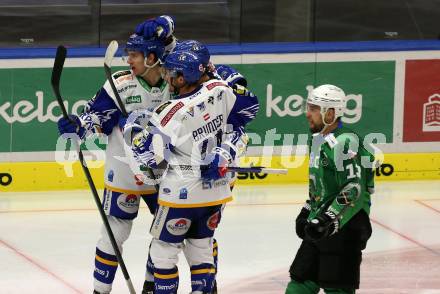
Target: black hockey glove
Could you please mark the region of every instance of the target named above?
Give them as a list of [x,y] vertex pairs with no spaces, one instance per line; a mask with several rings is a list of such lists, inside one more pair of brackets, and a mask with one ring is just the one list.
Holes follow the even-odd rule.
[[305,232],[305,237],[313,241],[318,241],[332,235],[338,231],[339,223],[334,213],[330,211],[326,211],[326,212],[320,215],[309,221],[306,225],[304,230]]
[[311,209],[310,204],[310,200],[307,200],[296,219],[295,227],[297,236],[302,239],[304,239],[305,233],[305,231],[304,230],[307,223],[307,219],[309,215]]

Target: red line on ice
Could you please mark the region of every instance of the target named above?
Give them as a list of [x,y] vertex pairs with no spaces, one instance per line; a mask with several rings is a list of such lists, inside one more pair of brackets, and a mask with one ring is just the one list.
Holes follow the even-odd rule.
[[370,221],[398,235],[404,239],[405,239],[425,249],[438,256],[440,256],[440,253],[437,251],[419,242],[404,234],[399,232],[380,222],[376,220],[372,219]]
[[56,280],[60,282],[68,288],[75,292],[76,293],[82,293],[82,292],[71,285],[60,277],[55,274],[40,264],[11,245],[5,242],[4,240],[0,239],[0,244],[1,244],[6,247],[13,251],[13,252],[26,260],[44,272],[51,276]]
[[440,210],[437,209],[427,204],[420,200],[414,200],[415,202],[428,208],[440,214]]

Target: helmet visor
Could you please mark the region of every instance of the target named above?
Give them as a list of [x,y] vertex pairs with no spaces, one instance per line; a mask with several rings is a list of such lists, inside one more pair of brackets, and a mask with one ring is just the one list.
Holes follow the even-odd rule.
[[168,69],[164,67],[162,67],[160,68],[161,74],[162,79],[167,80],[169,80],[171,78],[176,78],[178,75],[179,74],[177,70],[173,69]]

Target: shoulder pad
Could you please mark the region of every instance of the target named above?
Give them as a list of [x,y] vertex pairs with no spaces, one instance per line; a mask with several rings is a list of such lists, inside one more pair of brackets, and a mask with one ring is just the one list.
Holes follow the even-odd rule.
[[173,105],[162,118],[160,121],[161,126],[164,127],[168,124],[168,123],[179,110],[183,107],[184,107],[184,103],[181,101],[179,101]]
[[228,86],[224,81],[216,80],[211,81],[213,82],[208,83],[205,85],[208,90],[212,90],[214,88],[218,86],[223,86],[227,87]]
[[125,71],[120,71],[116,72],[112,75],[115,80],[123,76],[130,75],[131,75],[131,71],[129,70],[123,70]]
[[160,114],[166,107],[172,103],[172,101],[167,101],[161,104],[154,110],[156,114]]

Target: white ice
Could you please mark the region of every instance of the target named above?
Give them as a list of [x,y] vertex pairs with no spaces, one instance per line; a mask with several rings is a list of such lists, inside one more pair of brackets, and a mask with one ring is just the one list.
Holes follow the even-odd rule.
[[[101,224],[91,193],[87,191],[58,191],[60,192],[0,193],[0,293],[91,293],[95,247]],[[408,182],[379,182],[372,200],[372,213],[373,235],[364,253],[360,293],[440,293],[440,181],[412,181]],[[307,185],[291,185],[287,186],[238,186],[234,191],[235,200],[226,207],[223,219],[215,236],[219,243],[219,293],[260,293],[283,293],[289,279],[288,269],[300,242],[294,231],[294,220],[307,196]],[[152,217],[143,204],[139,214],[134,224],[131,236],[124,246],[124,259],[136,290],[141,293],[148,245],[151,238],[148,232]],[[179,262],[180,282],[179,293],[190,293],[189,270],[182,254]],[[118,269],[112,293],[129,293],[123,276]]]

